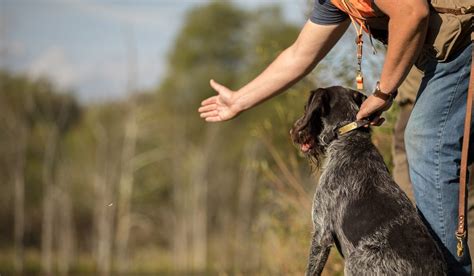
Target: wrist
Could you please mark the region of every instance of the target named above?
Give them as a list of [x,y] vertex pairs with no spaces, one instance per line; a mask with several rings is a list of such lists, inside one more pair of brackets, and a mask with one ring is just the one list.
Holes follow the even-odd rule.
[[385,101],[389,101],[393,100],[396,96],[397,94],[397,90],[386,90],[382,89],[379,81],[377,81],[377,82],[372,95],[381,99]]
[[240,90],[237,91],[231,94],[231,98],[230,101],[231,103],[229,108],[237,114],[249,108],[252,107],[245,103],[245,98]]

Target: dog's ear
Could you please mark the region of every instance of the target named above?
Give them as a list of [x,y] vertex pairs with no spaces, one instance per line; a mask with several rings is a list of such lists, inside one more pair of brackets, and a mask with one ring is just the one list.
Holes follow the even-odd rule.
[[311,91],[308,101],[305,106],[304,116],[297,121],[298,128],[301,129],[306,127],[312,125],[313,128],[319,125],[317,128],[322,128],[322,123],[321,119],[329,110],[329,106],[328,91],[322,88],[315,90]]
[[330,106],[329,105],[330,97],[329,93],[330,93],[327,89],[321,88],[320,88],[311,92],[311,94],[308,100],[306,111],[306,114],[311,115],[309,114],[318,115],[322,117],[326,116],[329,111]]
[[367,97],[363,94],[360,92],[353,90],[352,91],[352,96],[356,104],[360,107]]

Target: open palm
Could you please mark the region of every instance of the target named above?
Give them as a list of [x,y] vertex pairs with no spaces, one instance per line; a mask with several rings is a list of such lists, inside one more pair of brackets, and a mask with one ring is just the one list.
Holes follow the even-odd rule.
[[200,114],[200,117],[204,119],[209,122],[216,122],[223,121],[231,119],[237,115],[238,113],[235,106],[234,99],[234,92],[226,87],[220,84],[213,80],[211,80],[210,83],[211,87],[218,93],[218,95],[210,97],[201,102],[201,106],[198,110]]

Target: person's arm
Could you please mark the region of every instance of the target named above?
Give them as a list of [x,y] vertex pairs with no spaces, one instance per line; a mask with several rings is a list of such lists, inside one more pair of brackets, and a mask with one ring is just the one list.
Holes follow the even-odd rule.
[[[429,12],[429,7],[426,0],[400,0],[396,1],[388,0],[376,0],[375,3],[379,9],[389,17],[389,35],[387,52],[380,79],[380,90],[385,93],[389,94],[397,90],[405,78],[418,55],[425,38],[428,24]],[[388,103],[378,97],[370,96],[363,104],[357,116],[357,120],[367,117],[372,114],[387,108]]]
[[241,112],[254,106],[282,92],[309,73],[330,50],[343,34],[349,25],[349,21],[347,20],[341,23],[332,25],[322,25],[316,24],[308,20],[294,43],[286,49],[259,75],[253,80],[235,92],[213,80],[210,81],[210,86],[219,94],[203,101],[199,110],[201,117],[210,122],[225,121],[233,118]]

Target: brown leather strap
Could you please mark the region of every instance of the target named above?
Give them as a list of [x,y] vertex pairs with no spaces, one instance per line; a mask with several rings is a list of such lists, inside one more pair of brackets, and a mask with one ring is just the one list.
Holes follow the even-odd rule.
[[392,98],[391,97],[390,94],[387,94],[382,92],[378,90],[374,91],[372,95],[381,99],[385,101],[387,101]]
[[380,91],[374,91],[372,95],[381,99],[385,101],[393,100],[396,96],[398,92],[399,91],[395,91],[389,94],[384,93]]
[[[466,227],[465,222],[466,214],[465,205],[466,201],[467,171],[468,156],[470,135],[471,124],[472,108],[473,104],[474,84],[474,69],[473,71],[474,63],[471,59],[471,70],[469,87],[467,101],[466,110],[466,114],[464,128],[464,135],[463,139],[461,161],[459,189],[459,196],[458,219],[458,226],[457,230],[456,235],[458,239],[458,254],[460,257],[463,253],[462,247],[462,240],[465,236],[466,232]],[[459,242],[461,242],[461,249],[459,252]],[[474,47],[472,52],[473,60],[474,58]]]
[[431,6],[432,9],[439,13],[447,13],[457,15],[463,15],[474,12],[472,7],[468,9],[466,8],[462,8],[456,9],[439,7],[435,7]]
[[372,95],[381,99],[385,101],[391,101],[397,96],[398,92],[398,90],[396,90],[390,93],[385,93],[380,90],[380,83],[381,82],[377,81],[375,89]]

